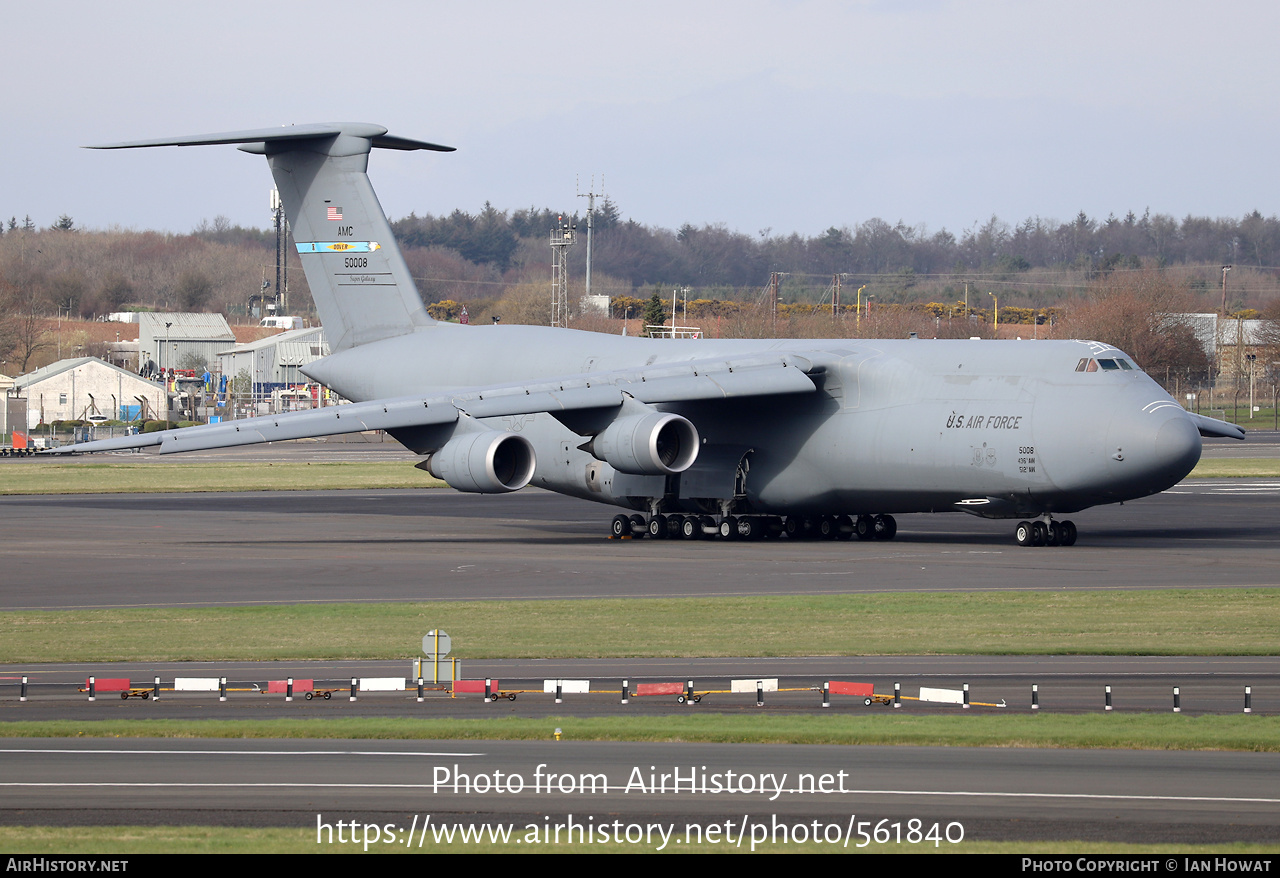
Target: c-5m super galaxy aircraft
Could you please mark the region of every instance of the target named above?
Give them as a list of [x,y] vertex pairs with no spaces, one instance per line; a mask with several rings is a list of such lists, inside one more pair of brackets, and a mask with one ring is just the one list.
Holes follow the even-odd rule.
[[371,148],[452,151],[449,147],[391,136],[380,126],[344,122],[109,144],[101,149],[226,144],[267,156],[332,353],[303,370],[354,403],[329,408],[73,445],[58,452],[96,452],[156,445],[165,453],[382,429],[425,460],[417,464],[458,490],[493,494],[534,486],[630,510],[612,520],[613,535],[743,539],[763,536],[893,538],[896,513],[960,511],[992,519],[1020,519],[1015,536],[1021,545],[1072,545],[1077,527],[1054,516],[1161,492],[1184,478],[1200,459],[1202,435],[1244,437],[1233,425],[1186,412],[1121,350],[1091,341],[886,340],[706,340],[642,339],[536,326],[458,326],[429,317],[365,172]]

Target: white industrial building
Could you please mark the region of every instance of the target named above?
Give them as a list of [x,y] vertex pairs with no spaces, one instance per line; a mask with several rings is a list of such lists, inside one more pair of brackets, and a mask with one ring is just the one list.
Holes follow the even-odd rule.
[[27,427],[60,420],[88,420],[94,418],[129,420],[140,416],[153,418],[166,416],[166,394],[163,385],[142,378],[136,374],[92,356],[59,361],[14,379],[14,389],[23,393],[27,399]]

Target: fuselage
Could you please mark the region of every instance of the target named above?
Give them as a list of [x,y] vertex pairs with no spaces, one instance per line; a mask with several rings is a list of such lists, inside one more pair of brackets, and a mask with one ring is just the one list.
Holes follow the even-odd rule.
[[[1068,512],[1154,494],[1179,482],[1196,465],[1201,451],[1200,434],[1182,408],[1123,352],[1102,343],[1083,341],[899,340],[684,340],[632,338],[542,327],[437,325],[337,353],[308,367],[308,373],[356,401],[656,366],[765,350],[797,352],[816,364],[817,393],[657,406],[687,416],[698,428],[705,467],[719,459],[748,461],[748,472],[736,488],[737,511],[769,514],[964,511],[998,519]],[[673,488],[657,477],[625,477],[579,448],[584,440],[549,414],[494,418],[494,429],[518,431],[532,442],[539,458],[533,484],[593,500],[640,509]],[[673,494],[688,504],[695,499],[677,486]]]

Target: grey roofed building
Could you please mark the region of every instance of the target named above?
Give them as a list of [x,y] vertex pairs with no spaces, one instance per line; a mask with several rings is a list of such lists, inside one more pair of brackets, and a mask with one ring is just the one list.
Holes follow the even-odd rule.
[[[141,312],[139,316],[139,336],[140,368],[149,358],[160,369],[195,369],[199,372],[216,364],[219,351],[226,349],[228,342],[235,344],[235,336],[222,314]],[[203,360],[203,368],[194,364]]]
[[316,327],[292,330],[218,352],[219,370],[230,379],[234,378],[242,371],[247,371],[251,378],[253,394],[263,394],[292,385],[312,382],[299,370],[304,366],[330,353],[323,327]]
[[167,406],[165,387],[95,357],[83,357],[59,361],[16,378],[14,388],[25,392],[28,402],[28,427],[57,420],[75,420],[97,415],[107,419],[126,419],[143,413],[152,417],[163,416]]

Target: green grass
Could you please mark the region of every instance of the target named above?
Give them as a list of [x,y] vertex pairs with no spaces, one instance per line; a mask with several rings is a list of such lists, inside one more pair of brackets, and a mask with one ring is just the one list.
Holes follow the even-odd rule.
[[[1280,752],[1280,717],[1251,715],[1205,716],[1165,713],[1032,714],[1024,710],[995,714],[904,714],[883,706],[856,707],[857,715],[821,712],[791,715],[706,713],[686,716],[638,717],[613,716],[601,717],[556,716],[534,719],[507,716],[484,719],[342,717],[248,721],[200,720],[135,720],[0,722],[0,736],[15,738],[101,737],[240,739],[428,740],[553,740],[556,727],[563,729],[562,740],[772,744],[946,746],[1025,748],[1187,750]],[[754,696],[709,696],[745,704]],[[815,708],[821,694],[813,692]],[[439,706],[427,705],[423,713]]]
[[1280,478],[1280,458],[1248,458],[1232,459],[1222,458],[1206,459],[1202,458],[1188,478]]
[[48,460],[29,458],[0,465],[0,495],[51,494],[142,493],[311,490],[442,487],[443,483],[408,462],[271,462],[185,463],[178,461],[150,461],[134,463],[55,463]]
[[[51,459],[25,459],[0,465],[0,495],[124,493],[152,493],[367,489],[442,487],[444,483],[413,467],[408,461],[354,462],[297,462],[229,461],[225,463],[191,463],[178,460],[150,460],[135,463],[55,462]],[[1202,460],[1188,478],[1280,478],[1280,458]]]
[[0,662],[66,662],[70,643],[78,661],[240,661],[364,659],[403,659],[418,654],[423,633],[438,626],[449,632],[461,659],[967,654],[1274,655],[1280,650],[1280,591],[1270,589],[932,593],[692,598],[299,605],[181,609],[131,609],[9,612],[0,617]]

